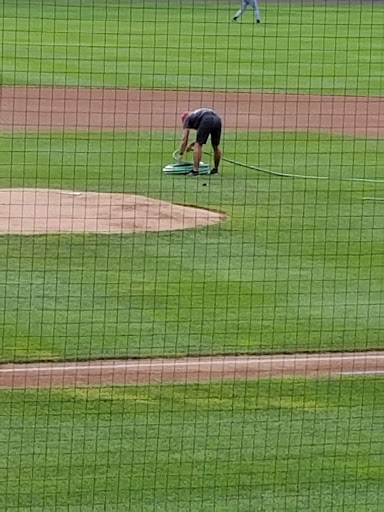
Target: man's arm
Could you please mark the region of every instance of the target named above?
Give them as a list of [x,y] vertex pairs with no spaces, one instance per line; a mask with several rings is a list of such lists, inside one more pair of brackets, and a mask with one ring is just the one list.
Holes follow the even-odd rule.
[[190,129],[186,128],[183,130],[183,134],[179,151],[179,159],[181,159],[184,154],[188,144]]

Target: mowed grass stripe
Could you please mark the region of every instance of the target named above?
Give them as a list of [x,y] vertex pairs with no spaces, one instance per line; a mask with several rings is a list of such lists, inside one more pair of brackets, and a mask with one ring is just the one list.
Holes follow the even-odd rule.
[[290,511],[331,509],[378,510],[384,498],[382,449],[383,445],[382,421],[384,410],[383,378],[336,379],[247,382],[228,382],[215,385],[157,385],[128,387],[25,391],[0,391],[0,451],[2,463],[0,485],[0,503],[3,507],[33,510],[43,507],[58,510],[124,510],[128,508],[151,511],[155,502],[157,510],[198,510],[217,511],[277,509]]
[[383,37],[384,9],[382,5],[366,5],[326,3],[267,3],[262,5],[263,24],[255,25],[251,11],[237,25],[231,21],[238,4],[225,2],[135,2],[123,3],[114,1],[85,3],[61,1],[53,3],[25,0],[3,0],[1,21],[2,71],[2,84],[11,84],[164,88],[290,91],[336,94],[381,95],[383,88]]

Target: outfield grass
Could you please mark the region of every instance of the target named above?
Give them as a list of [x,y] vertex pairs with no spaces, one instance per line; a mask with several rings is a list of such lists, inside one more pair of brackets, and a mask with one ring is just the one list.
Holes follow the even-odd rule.
[[185,204],[191,204],[223,211],[230,217],[225,223],[202,229],[171,232],[117,235],[4,236],[0,248],[3,264],[0,275],[2,323],[0,356],[4,360],[21,359],[169,355],[209,353],[264,352],[381,348],[383,336],[383,202],[362,201],[365,196],[384,197],[384,184],[353,183],[336,179],[354,177],[379,178],[378,163],[384,159],[384,142],[347,137],[297,133],[269,133],[225,134],[226,156],[284,171],[331,176],[331,181],[273,178],[226,164],[220,176],[204,179],[164,176],[161,170],[163,164],[168,163],[178,134],[132,133],[90,134],[0,134],[0,187],[51,187],[68,189],[133,192]]
[[46,510],[117,511],[129,510],[152,511],[248,511],[252,510],[317,511],[378,511],[384,499],[384,463],[382,455],[383,441],[384,394],[383,379],[351,379],[242,382],[226,382],[215,385],[156,385],[122,388],[0,391],[0,452],[1,456],[0,507],[22,511]]
[[143,1],[124,2],[115,0],[84,2],[77,0],[1,0],[1,83],[11,84],[164,88],[220,89],[316,92],[344,94],[381,95],[383,90],[383,39],[384,5],[372,5],[324,3],[262,3],[263,25],[254,25],[251,11],[237,24],[230,22],[238,3],[216,2]]

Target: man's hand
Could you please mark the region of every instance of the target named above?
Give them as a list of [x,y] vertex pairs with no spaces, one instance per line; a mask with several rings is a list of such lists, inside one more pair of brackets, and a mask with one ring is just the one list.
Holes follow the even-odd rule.
[[177,159],[178,162],[181,162],[183,158],[183,153],[181,152],[179,152]]
[[187,148],[186,151],[189,152],[193,150],[195,144],[195,140],[194,142],[190,143]]

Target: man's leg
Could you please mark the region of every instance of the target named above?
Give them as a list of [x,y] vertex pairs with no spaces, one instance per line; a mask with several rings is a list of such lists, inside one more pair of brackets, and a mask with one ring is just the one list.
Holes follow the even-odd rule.
[[199,170],[200,164],[202,157],[202,152],[203,146],[207,141],[210,134],[212,125],[212,121],[211,116],[205,116],[202,120],[196,134],[196,141],[194,145],[193,164],[193,169],[192,174],[196,175],[199,174]]
[[213,130],[211,132],[211,142],[214,153],[214,167],[211,171],[211,174],[217,174],[219,165],[221,160],[221,151],[219,145],[220,145],[222,128],[222,123],[221,119],[217,116]]
[[258,0],[253,0],[253,5],[255,16],[257,23],[260,23],[261,18],[260,16],[260,12],[258,2]]
[[218,171],[218,168],[221,160],[222,152],[221,154],[221,150],[218,146],[214,146],[216,147],[213,147],[214,153],[214,170]]
[[202,157],[202,146],[199,142],[195,142],[194,148],[193,161],[193,172],[196,173],[196,172],[199,173],[199,168]]
[[238,18],[243,15],[247,8],[249,4],[249,1],[247,0],[242,0],[242,4],[241,9],[239,9],[233,18],[234,21],[237,21]]

